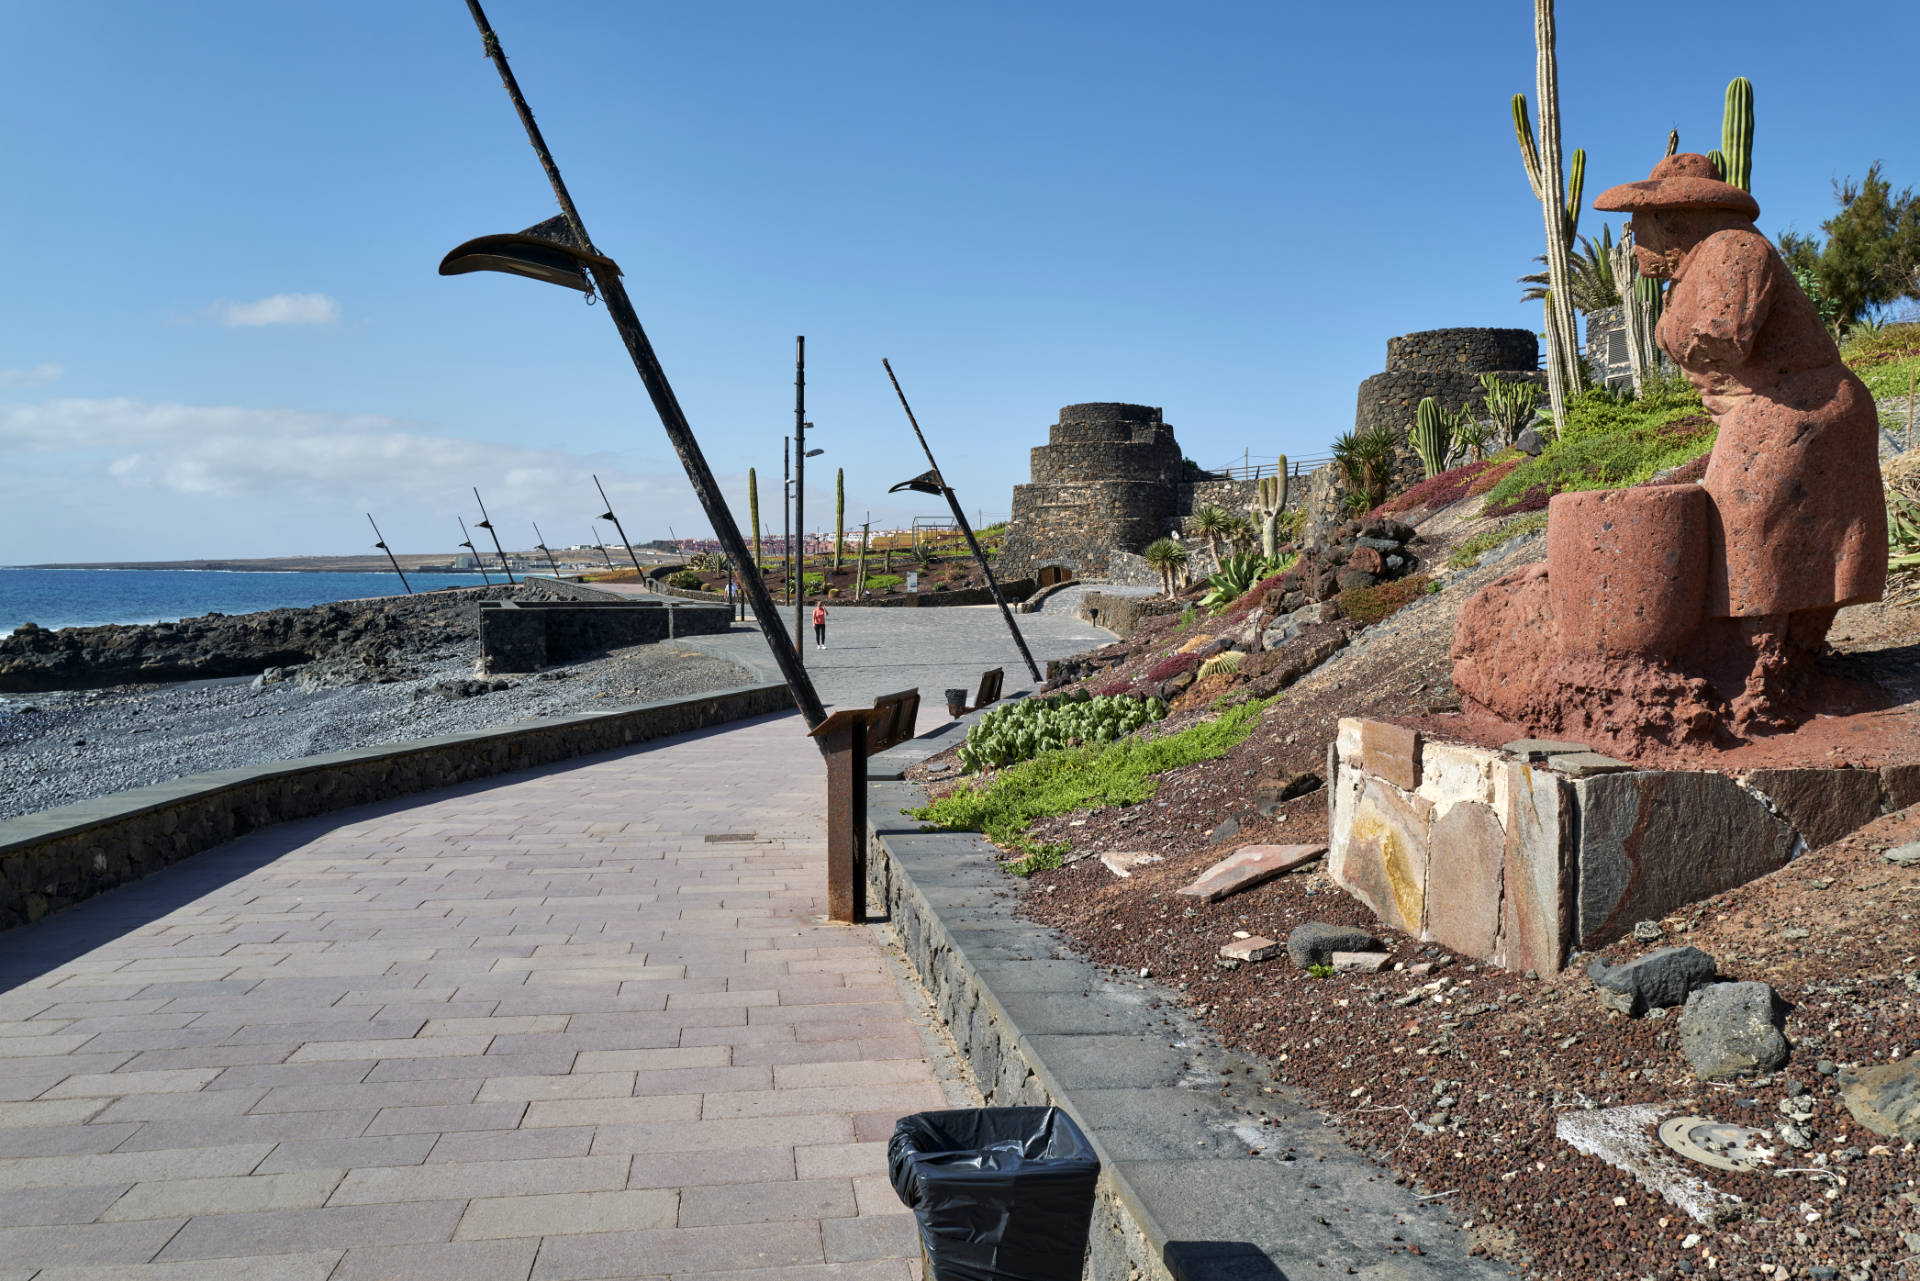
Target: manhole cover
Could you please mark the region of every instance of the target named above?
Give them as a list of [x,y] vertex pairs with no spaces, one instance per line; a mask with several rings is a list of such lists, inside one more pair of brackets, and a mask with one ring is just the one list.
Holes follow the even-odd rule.
[[756,833],[730,833],[708,834],[704,837],[705,843],[753,842],[756,838]]
[[1768,1132],[1694,1116],[1683,1116],[1663,1122],[1658,1128],[1658,1138],[1670,1149],[1695,1162],[1723,1170],[1745,1172],[1772,1165],[1776,1149],[1768,1144]]

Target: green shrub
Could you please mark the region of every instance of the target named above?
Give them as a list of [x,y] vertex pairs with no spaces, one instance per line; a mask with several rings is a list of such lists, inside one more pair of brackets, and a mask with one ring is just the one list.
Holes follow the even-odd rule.
[[826,584],[825,574],[820,573],[805,573],[802,577],[802,589],[804,593],[815,594],[822,592]]
[[1246,739],[1276,697],[1245,702],[1212,720],[1200,722],[1180,732],[1148,740],[1135,736],[1110,743],[1050,752],[1001,770],[987,786],[972,784],[911,814],[929,825],[946,830],[980,830],[999,845],[1028,857],[1007,866],[1016,871],[1035,856],[1059,856],[1066,849],[1065,843],[1033,843],[1025,835],[1033,822],[1077,810],[1139,803],[1154,797],[1162,773],[1201,761],[1218,758]]
[[1340,604],[1347,615],[1360,623],[1368,625],[1378,623],[1425,594],[1429,579],[1423,575],[1414,575],[1371,587],[1346,589],[1339,594]]
[[703,581],[699,573],[691,569],[683,569],[670,574],[667,579],[668,584],[676,588],[698,590],[703,587]]
[[1083,691],[1011,702],[989,712],[971,727],[957,754],[963,767],[971,771],[1030,759],[1039,754],[1085,743],[1110,742],[1166,714],[1166,706],[1158,699],[1147,701],[1126,697],[1093,696]]
[[1537,456],[1522,463],[1488,491],[1483,516],[1500,516],[1543,509],[1555,493],[1626,487],[1643,483],[1659,472],[1677,467],[1710,451],[1718,432],[1690,385],[1667,378],[1650,383],[1644,397],[1618,402],[1602,389],[1588,390],[1570,404],[1563,433]]

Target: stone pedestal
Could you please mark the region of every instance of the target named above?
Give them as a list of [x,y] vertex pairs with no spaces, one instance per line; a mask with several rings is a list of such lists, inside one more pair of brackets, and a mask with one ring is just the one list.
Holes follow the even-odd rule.
[[1706,770],[1643,770],[1585,751],[1576,743],[1533,743],[1516,752],[1428,740],[1408,728],[1345,718],[1329,753],[1330,876],[1393,929],[1511,969],[1558,970],[1574,951],[1597,948],[1631,931],[1633,925],[1770,873],[1807,848],[1825,844],[1913,800],[1918,770],[1912,764],[1869,769],[1758,769],[1739,774]]

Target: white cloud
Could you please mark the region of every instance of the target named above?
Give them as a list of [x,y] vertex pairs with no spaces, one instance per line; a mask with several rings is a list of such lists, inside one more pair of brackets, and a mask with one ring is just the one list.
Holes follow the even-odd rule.
[[620,474],[608,459],[563,450],[448,437],[423,430],[420,424],[378,415],[344,415],[293,410],[171,404],[118,398],[53,400],[30,405],[0,406],[0,453],[64,455],[60,470],[69,476],[101,471],[129,489],[151,490],[201,500],[265,499],[303,505],[323,496],[349,504],[465,510],[474,483],[501,509],[599,510],[589,473],[598,469],[610,492],[629,509],[683,508],[685,484],[676,477]]
[[54,362],[45,362],[28,367],[0,368],[0,386],[38,386],[58,381],[64,374],[63,366]]
[[235,302],[223,300],[215,304],[213,309],[220,322],[229,327],[256,327],[286,325],[332,325],[340,320],[340,306],[336,300],[324,294],[300,293],[282,293],[251,302]]

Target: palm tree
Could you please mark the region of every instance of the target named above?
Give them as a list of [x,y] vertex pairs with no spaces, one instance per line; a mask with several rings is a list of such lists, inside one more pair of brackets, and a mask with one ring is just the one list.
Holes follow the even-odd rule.
[[1148,545],[1143,552],[1143,557],[1149,566],[1160,575],[1165,593],[1171,599],[1175,593],[1176,574],[1188,563],[1189,552],[1174,539],[1163,537]]
[[1259,535],[1248,516],[1240,513],[1230,513],[1223,535],[1234,553],[1246,552],[1254,543]]
[[1219,541],[1228,535],[1233,516],[1225,507],[1214,503],[1204,503],[1194,512],[1189,523],[1190,531],[1206,540],[1209,551],[1217,564],[1219,557]]
[[[1603,235],[1598,245],[1585,235],[1577,236],[1581,249],[1569,254],[1569,294],[1573,306],[1583,314],[1620,304],[1621,296],[1611,261],[1612,241],[1610,226],[1603,224]],[[1548,273],[1544,270],[1519,277],[1519,283],[1530,286],[1522,293],[1522,301],[1542,301],[1548,296]],[[1535,256],[1535,262],[1546,263],[1545,255]]]
[[1384,501],[1391,478],[1393,458],[1399,437],[1389,428],[1377,427],[1361,433],[1345,433],[1334,441],[1332,449],[1332,463],[1348,491],[1349,506],[1356,506],[1364,500],[1361,511],[1370,510]]

